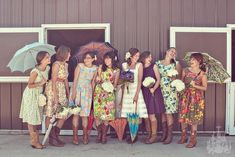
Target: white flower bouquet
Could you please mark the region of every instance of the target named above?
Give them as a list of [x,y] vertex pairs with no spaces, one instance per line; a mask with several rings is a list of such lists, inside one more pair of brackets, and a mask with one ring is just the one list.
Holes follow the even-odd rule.
[[114,87],[112,83],[110,81],[106,81],[101,84],[101,85],[104,90],[109,93],[114,91]]
[[62,106],[58,109],[58,115],[62,117],[67,117],[68,116],[69,112],[70,111],[68,107]]
[[167,74],[167,76],[172,77],[174,77],[178,75],[178,71],[174,69],[170,70]]
[[171,82],[171,87],[177,88],[176,89],[176,91],[179,92],[183,91],[185,89],[185,85],[184,82],[178,79],[174,80]]
[[82,108],[76,105],[74,106],[70,106],[69,109],[69,113],[73,115],[78,115],[80,113],[81,109]]
[[150,77],[146,77],[142,83],[144,87],[148,88],[152,88],[154,86],[155,82],[156,82],[154,78]]

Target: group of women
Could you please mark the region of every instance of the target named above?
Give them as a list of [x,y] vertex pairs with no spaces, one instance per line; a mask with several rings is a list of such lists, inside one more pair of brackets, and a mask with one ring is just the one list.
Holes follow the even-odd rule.
[[[182,132],[181,137],[178,143],[183,144],[187,142],[187,126],[191,125],[191,133],[190,140],[186,146],[188,148],[193,148],[197,144],[196,135],[197,127],[203,119],[204,107],[205,106],[203,94],[207,87],[207,79],[202,54],[198,53],[192,53],[189,66],[182,70],[179,62],[175,60],[177,52],[175,48],[170,48],[166,51],[164,59],[159,61],[153,62],[151,53],[147,51],[141,53],[137,48],[131,48],[126,54],[126,61],[119,66],[117,53],[111,51],[106,53],[103,57],[103,63],[98,66],[95,65],[96,57],[95,52],[91,51],[86,52],[83,56],[83,62],[78,64],[75,69],[73,83],[70,90],[68,80],[68,62],[71,50],[65,46],[61,46],[57,49],[56,56],[56,60],[51,67],[51,78],[48,82],[48,76],[50,60],[49,54],[43,51],[39,52],[36,59],[37,64],[30,74],[28,84],[23,94],[21,106],[20,116],[28,125],[28,129],[30,134],[32,147],[41,149],[45,147],[39,141],[39,134],[37,128],[42,122],[42,114],[46,114],[46,127],[50,125],[50,120],[54,114],[57,119],[57,123],[52,129],[49,136],[49,143],[53,146],[62,147],[66,144],[59,138],[60,131],[67,117],[63,117],[55,111],[62,106],[68,106],[68,102],[72,101],[81,108],[79,115],[72,115],[73,144],[79,144],[78,136],[79,120],[80,116],[82,120],[83,136],[83,143],[87,145],[89,141],[88,124],[88,118],[91,114],[91,108],[93,108],[97,133],[96,143],[107,143],[107,133],[110,121],[115,120],[115,112],[120,109],[122,118],[127,118],[127,114],[134,111],[138,114],[140,119],[144,119],[146,130],[148,134],[144,142],[150,144],[160,141],[164,144],[168,144],[172,142],[172,134],[174,121],[173,114],[178,113],[178,119],[181,124]],[[186,87],[183,93],[179,96],[175,88],[171,87],[171,82],[177,78],[168,76],[168,72],[174,69],[178,71],[177,77],[183,81]],[[134,81],[120,85],[120,81],[119,77],[121,72],[127,69],[134,73]],[[38,105],[38,98],[44,87],[47,98],[47,105],[43,108]],[[161,115],[162,127],[162,136],[159,140],[157,137],[157,114]],[[149,88],[142,85],[143,80],[148,77],[155,78],[155,84]],[[122,85],[122,104],[115,104],[116,92]],[[109,91],[105,90],[103,86],[104,81],[112,84],[115,90]],[[129,136],[126,142],[132,143],[138,140],[138,134],[133,142]]]

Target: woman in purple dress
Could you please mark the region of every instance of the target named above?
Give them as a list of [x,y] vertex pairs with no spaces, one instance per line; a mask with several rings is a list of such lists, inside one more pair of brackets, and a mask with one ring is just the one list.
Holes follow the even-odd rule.
[[147,107],[148,115],[149,118],[145,119],[146,131],[147,129],[148,134],[147,138],[145,142],[147,144],[151,144],[157,142],[157,121],[156,114],[160,114],[165,112],[165,106],[164,108],[163,97],[161,91],[159,87],[160,81],[160,74],[157,65],[153,64],[152,61],[152,57],[150,52],[148,51],[146,51],[142,53],[140,57],[140,61],[142,62],[144,67],[143,72],[143,80],[144,82],[145,78],[150,77],[154,79],[155,81],[155,83],[150,87],[146,87],[142,85],[142,90],[145,102]]

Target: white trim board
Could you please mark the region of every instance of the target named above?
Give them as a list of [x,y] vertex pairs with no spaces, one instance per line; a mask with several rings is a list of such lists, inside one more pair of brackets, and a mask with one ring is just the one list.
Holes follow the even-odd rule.
[[110,42],[110,24],[108,23],[97,23],[87,24],[83,23],[85,24],[42,24],[41,26],[44,39],[44,42],[47,43],[47,35],[46,31],[49,30],[55,30],[72,29],[104,29],[105,31],[105,42]]
[[[41,32],[41,28],[39,27],[16,27],[14,28],[0,28],[0,33],[38,33],[38,42],[42,42]],[[0,83],[20,83],[20,82],[24,83],[28,81],[28,76],[0,76]]]

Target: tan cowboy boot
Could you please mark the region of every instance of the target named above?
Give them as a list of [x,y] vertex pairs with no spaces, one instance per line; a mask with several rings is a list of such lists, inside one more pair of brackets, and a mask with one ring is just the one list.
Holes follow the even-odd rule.
[[151,136],[146,142],[146,144],[152,144],[157,142],[157,121],[151,121],[151,131],[152,129],[151,133],[152,132]]
[[191,134],[189,143],[186,145],[186,148],[191,148],[195,147],[197,143],[196,136],[197,136],[196,131],[193,131]]

